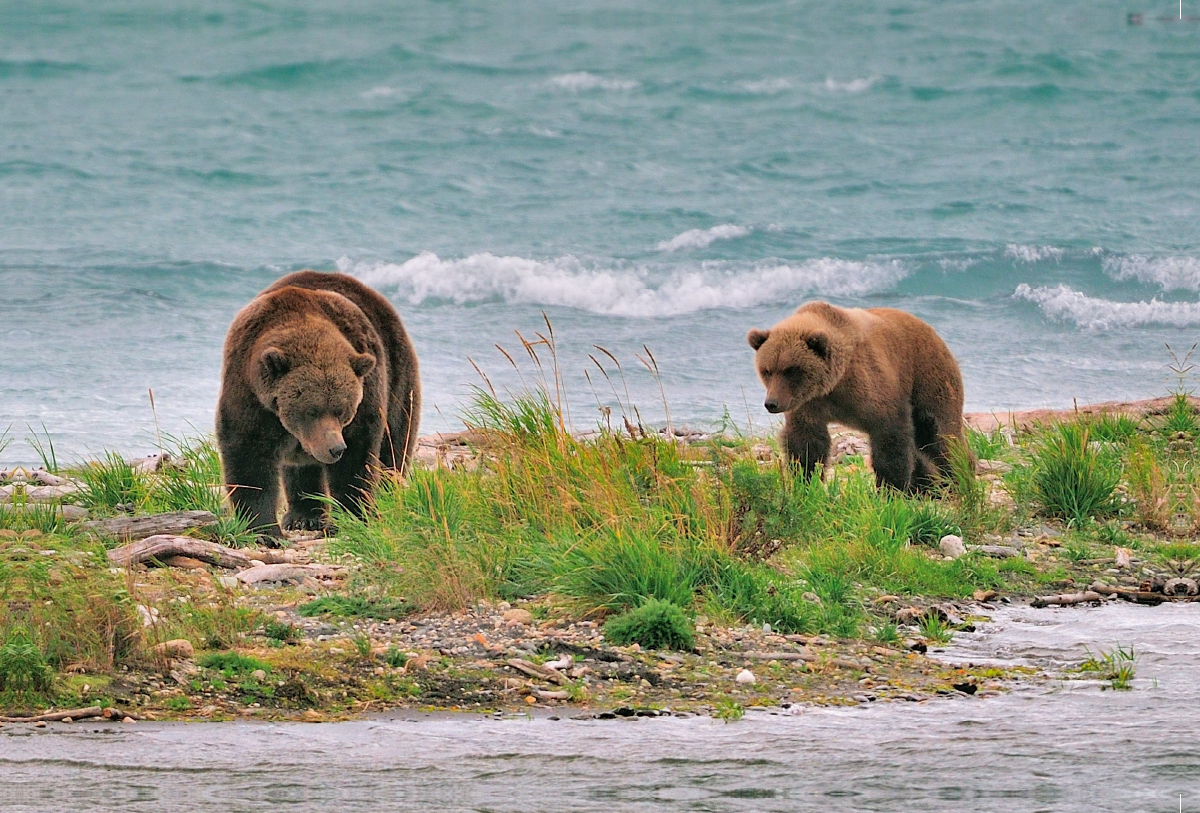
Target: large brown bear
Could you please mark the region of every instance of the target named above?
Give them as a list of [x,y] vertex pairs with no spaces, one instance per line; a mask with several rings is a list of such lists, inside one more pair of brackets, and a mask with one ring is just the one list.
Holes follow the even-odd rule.
[[786,413],[781,440],[790,459],[799,463],[807,475],[828,461],[831,442],[827,424],[834,421],[865,432],[870,436],[872,462],[878,483],[907,492],[928,488],[949,466],[949,443],[962,437],[963,386],[960,369],[947,347],[930,326],[910,314],[891,309],[846,309],[816,300],[803,306],[769,330],[752,329],[746,337],[756,352],[756,368],[767,391],[764,407],[771,413]]
[[231,503],[259,534],[282,537],[277,515],[281,477],[288,504],[282,527],[290,530],[323,528],[325,518],[323,495],[359,514],[381,467],[403,470],[415,450],[420,408],[420,393],[417,358],[404,327],[392,306],[380,295],[346,274],[301,271],[284,277],[262,292],[235,317],[225,341],[221,391],[217,410],[216,433]]

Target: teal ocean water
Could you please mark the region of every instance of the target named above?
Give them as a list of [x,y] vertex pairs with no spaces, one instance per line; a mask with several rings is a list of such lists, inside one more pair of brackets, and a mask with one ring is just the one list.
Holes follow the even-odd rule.
[[[66,458],[110,448],[143,453],[154,445],[151,387],[163,433],[210,430],[224,333],[235,312],[276,277],[300,267],[345,270],[381,289],[396,305],[418,344],[426,396],[425,430],[455,428],[481,368],[498,388],[521,385],[496,343],[536,374],[514,331],[532,339],[551,319],[575,425],[592,425],[601,403],[634,402],[648,422],[663,419],[659,385],[635,356],[652,350],[674,422],[709,425],[723,416],[767,425],[744,331],[770,325],[806,299],[908,309],[935,325],[958,356],[966,377],[968,408],[1001,410],[1163,394],[1171,387],[1165,343],[1185,351],[1200,334],[1200,23],[1171,21],[1178,6],[994,0],[967,2],[574,2],[180,2],[169,0],[66,0],[0,5],[0,430],[12,425],[6,460],[32,456],[19,438],[44,425]],[[622,360],[622,378],[595,344]],[[1127,12],[1145,12],[1144,25],[1128,25]],[[588,355],[607,365],[612,387]]]

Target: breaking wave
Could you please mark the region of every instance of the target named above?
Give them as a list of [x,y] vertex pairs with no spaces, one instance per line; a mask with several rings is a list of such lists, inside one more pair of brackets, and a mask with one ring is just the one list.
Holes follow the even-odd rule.
[[1173,256],[1153,258],[1140,255],[1131,255],[1124,257],[1106,257],[1103,261],[1104,272],[1117,281],[1135,280],[1139,282],[1156,284],[1165,290],[1181,290],[1200,291],[1200,259],[1186,256]]
[[1034,288],[1022,282],[1016,289],[1012,297],[1035,303],[1049,317],[1063,321],[1069,321],[1087,330],[1106,330],[1115,328],[1154,325],[1181,327],[1200,325],[1200,302],[1166,302],[1155,300],[1136,302],[1119,302],[1088,296],[1064,285]]
[[567,90],[578,91],[597,89],[617,91],[624,90],[631,90],[639,86],[639,82],[634,80],[607,78],[585,71],[581,71],[554,76],[549,80],[551,84]]
[[694,229],[686,231],[667,241],[660,242],[656,247],[658,251],[674,251],[686,248],[703,248],[718,240],[741,238],[751,233],[750,228],[729,224],[722,224],[705,230],[701,229]]
[[1062,249],[1052,246],[1031,246],[1015,244],[1008,244],[1004,252],[1005,256],[1021,262],[1032,264],[1046,259],[1061,260],[1064,253]]
[[819,257],[798,263],[763,262],[748,266],[715,261],[665,272],[644,267],[606,268],[585,263],[570,254],[547,261],[482,253],[459,259],[443,259],[431,252],[423,252],[403,263],[364,263],[341,258],[337,268],[379,288],[394,290],[415,305],[431,300],[446,300],[461,304],[499,299],[506,302],[572,307],[603,315],[640,318],[672,316],[710,309],[750,307],[802,294],[855,295],[891,288],[908,274],[899,261],[861,262]]

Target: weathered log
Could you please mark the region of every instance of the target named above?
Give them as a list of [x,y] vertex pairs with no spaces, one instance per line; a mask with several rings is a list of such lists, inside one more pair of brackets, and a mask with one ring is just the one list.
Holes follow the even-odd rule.
[[104,709],[98,705],[84,708],[50,713],[27,717],[18,717],[0,716],[0,722],[13,723],[24,723],[61,721],[68,718],[72,720],[100,717],[104,715]]
[[295,560],[295,552],[286,550],[260,549],[248,549],[243,551],[247,558],[255,562],[259,562],[265,564],[292,564]]
[[134,541],[157,535],[179,534],[184,531],[208,526],[217,522],[218,518],[209,511],[190,510],[135,517],[121,517],[85,522],[80,527],[99,535],[114,537],[124,541]]
[[312,564],[280,564],[257,564],[236,574],[237,580],[248,585],[264,582],[282,581],[301,582],[307,577],[320,578],[331,578],[341,576],[343,572],[343,568],[335,566]]
[[1103,601],[1105,597],[1094,591],[1090,590],[1084,592],[1037,597],[1031,601],[1031,606],[1038,608],[1049,606],[1066,606],[1095,601]]
[[1116,595],[1126,600],[1147,604],[1159,604],[1171,600],[1171,598],[1160,593],[1139,590],[1132,588],[1126,588],[1097,584],[1092,584],[1089,589],[1094,592],[1104,593],[1110,595]]
[[506,661],[507,665],[530,676],[554,682],[563,685],[567,684],[571,681],[567,677],[556,671],[544,668],[536,664],[526,660],[518,658],[511,658]]
[[253,563],[244,553],[209,541],[169,534],[158,534],[107,552],[108,558],[119,566],[126,567],[152,559],[162,561],[174,556],[183,556],[231,569],[251,568]]

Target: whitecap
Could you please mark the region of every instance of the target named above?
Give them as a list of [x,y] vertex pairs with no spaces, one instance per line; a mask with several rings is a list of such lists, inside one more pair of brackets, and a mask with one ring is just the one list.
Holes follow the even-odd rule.
[[722,240],[739,238],[750,234],[752,229],[731,224],[722,224],[705,230],[699,229],[694,229],[686,231],[669,240],[660,242],[655,248],[660,251],[674,251],[686,248],[701,248],[706,247],[717,240]]
[[377,86],[359,94],[360,98],[366,99],[391,98],[399,95],[400,91],[395,88],[387,86]]
[[790,89],[794,86],[787,78],[774,78],[770,79],[751,81],[745,81],[740,83],[740,87],[747,92],[754,94],[761,94],[766,95],[779,93]]
[[827,77],[824,83],[824,87],[827,91],[834,92],[857,93],[865,91],[869,89],[879,81],[881,77],[877,76],[854,79],[847,82],[839,82],[831,77]]
[[1049,317],[1074,323],[1079,327],[1090,330],[1106,330],[1114,328],[1153,325],[1184,327],[1200,325],[1200,302],[1166,302],[1158,300],[1131,302],[1121,302],[1091,297],[1064,285],[1034,288],[1022,282],[1016,289],[1012,297],[1035,303]]
[[1008,257],[1024,263],[1033,263],[1048,259],[1061,260],[1064,253],[1063,249],[1052,246],[1034,246],[1015,244],[1008,244],[1003,254]]
[[583,262],[571,255],[545,260],[481,253],[458,259],[443,259],[431,252],[423,252],[403,263],[363,263],[341,258],[337,267],[378,288],[394,290],[415,306],[429,300],[447,300],[460,304],[498,299],[506,302],[571,307],[603,315],[641,318],[671,316],[718,308],[741,308],[797,298],[801,294],[854,295],[891,288],[908,274],[898,261],[863,262],[821,257],[795,264],[765,262],[748,265],[710,262],[677,269],[662,277],[643,267],[608,268]]
[[549,80],[551,84],[567,90],[578,91],[597,89],[614,91],[631,90],[638,87],[639,83],[635,80],[607,78],[585,71],[557,75]]
[[1132,255],[1125,257],[1106,257],[1102,262],[1105,272],[1114,279],[1120,281],[1135,280],[1139,282],[1157,284],[1164,290],[1200,290],[1200,259],[1187,256],[1172,256],[1152,258],[1140,255]]

